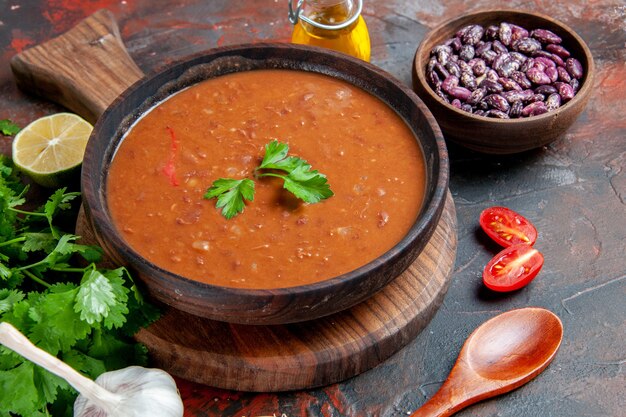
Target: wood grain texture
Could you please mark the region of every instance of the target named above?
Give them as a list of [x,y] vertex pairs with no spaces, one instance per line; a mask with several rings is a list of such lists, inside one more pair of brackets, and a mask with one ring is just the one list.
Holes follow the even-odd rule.
[[456,216],[452,197],[448,195],[445,209],[435,233],[415,262],[401,275],[372,297],[348,310],[316,320],[289,325],[263,326],[236,325],[204,319],[173,309],[168,310],[157,323],[138,333],[137,339],[148,347],[153,364],[185,379],[217,387],[245,391],[283,391],[309,388],[329,384],[349,378],[375,366],[411,341],[429,322],[441,304],[449,284],[456,251]]
[[112,13],[106,10],[100,10],[84,20],[72,29],[60,36],[15,55],[11,60],[11,66],[17,83],[20,89],[56,102],[81,115],[93,124],[114,99],[136,81],[143,77],[143,73],[130,57],[123,44],[117,24]]
[[[525,151],[546,145],[561,137],[573,123],[586,106],[593,87],[594,64],[592,55],[585,43],[572,29],[560,22],[545,15],[513,10],[504,10],[490,9],[467,14],[442,23],[427,34],[417,49],[413,64],[413,88],[433,113],[443,131],[445,138],[470,149],[491,154],[511,154]],[[485,26],[507,22],[519,25],[530,30],[540,28],[551,30],[562,37],[564,46],[580,61],[585,70],[580,89],[573,99],[556,110],[537,116],[515,119],[497,119],[474,115],[456,108],[437,96],[426,80],[425,71],[432,48],[450,38],[461,28],[469,24],[479,24]]]
[[477,328],[466,341],[449,376],[434,396],[429,399],[426,403],[411,415],[411,417],[447,417],[476,402],[511,391],[530,381],[545,369],[554,358],[561,344],[563,336],[563,327],[559,318],[548,310],[541,308],[530,307],[508,311],[494,317]]

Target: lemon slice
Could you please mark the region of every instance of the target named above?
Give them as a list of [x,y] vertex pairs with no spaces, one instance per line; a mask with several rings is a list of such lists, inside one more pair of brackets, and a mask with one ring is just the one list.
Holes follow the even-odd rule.
[[58,113],[37,119],[21,130],[15,137],[12,144],[12,156],[14,164],[32,178],[34,182],[47,187],[57,187],[65,185],[76,178],[83,160],[84,152],[90,135],[93,129],[92,125],[77,115],[69,113]]

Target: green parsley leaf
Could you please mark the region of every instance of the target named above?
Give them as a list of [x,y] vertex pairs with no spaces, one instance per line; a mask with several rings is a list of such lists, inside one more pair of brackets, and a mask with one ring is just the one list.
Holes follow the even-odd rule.
[[284,188],[290,191],[297,197],[308,203],[313,204],[330,197],[334,195],[327,181],[326,176],[315,170],[312,171],[302,165],[290,172],[288,176],[284,177]]
[[0,121],[0,133],[1,133],[6,136],[13,136],[17,134],[21,129],[20,127],[11,121],[7,119],[3,119],[1,120]]
[[244,200],[253,201],[255,189],[255,185],[253,181],[249,179],[242,179],[238,180],[221,178],[213,182],[212,186],[207,191],[204,196],[205,199],[217,198],[216,208],[222,208],[222,213],[225,218],[229,219],[244,211],[245,205]]
[[92,325],[104,321],[105,326],[110,329],[114,327],[120,328],[125,322],[125,315],[129,311],[126,305],[128,300],[128,294],[130,290],[124,286],[124,280],[122,276],[122,268],[116,270],[104,272],[94,269],[87,270],[84,275],[77,295],[74,310],[80,314],[80,319]]
[[284,179],[284,188],[291,192],[298,198],[308,203],[313,204],[330,197],[334,195],[330,188],[325,175],[311,169],[311,165],[301,158],[291,156],[287,156],[289,148],[287,144],[275,140],[265,145],[266,153],[262,162],[258,169],[266,169],[281,170],[287,172],[287,175],[278,174],[273,172],[257,174],[258,177],[271,176]]

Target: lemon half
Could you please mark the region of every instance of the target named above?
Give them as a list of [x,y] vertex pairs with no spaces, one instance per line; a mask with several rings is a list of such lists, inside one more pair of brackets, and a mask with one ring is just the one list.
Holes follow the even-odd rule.
[[12,144],[12,157],[15,165],[32,178],[34,182],[46,187],[60,187],[75,179],[80,169],[88,140],[93,128],[91,124],[75,114],[67,113],[58,113],[37,119],[21,130],[15,137]]

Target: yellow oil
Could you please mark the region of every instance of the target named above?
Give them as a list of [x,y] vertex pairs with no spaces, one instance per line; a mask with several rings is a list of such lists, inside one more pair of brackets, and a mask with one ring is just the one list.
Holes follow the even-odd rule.
[[[359,16],[357,20],[346,28],[331,30],[318,28],[299,19],[292,34],[292,42],[298,44],[312,45],[326,48],[342,52],[356,57],[369,62],[371,48],[369,35],[366,23],[362,16]],[[348,14],[350,10],[346,6],[342,1],[338,4],[314,9],[311,13],[307,15],[311,20],[327,25],[335,25],[345,21],[351,17]]]

